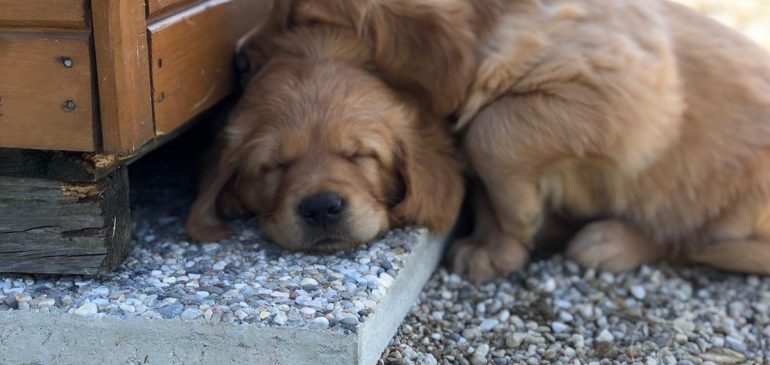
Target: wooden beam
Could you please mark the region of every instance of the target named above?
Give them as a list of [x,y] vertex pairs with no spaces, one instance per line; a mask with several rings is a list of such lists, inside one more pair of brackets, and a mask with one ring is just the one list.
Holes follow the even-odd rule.
[[0,0],[0,26],[21,27],[35,27],[81,29],[87,27],[84,4],[84,0]]
[[150,82],[150,70],[147,41],[145,2],[137,0],[91,0],[92,16],[101,120],[102,150],[106,152],[123,154],[135,151],[154,136],[154,128]]
[[122,167],[107,177],[96,182],[82,183],[72,183],[46,179],[7,177],[0,176],[0,272],[97,275],[115,269],[127,256],[131,248],[127,169]]

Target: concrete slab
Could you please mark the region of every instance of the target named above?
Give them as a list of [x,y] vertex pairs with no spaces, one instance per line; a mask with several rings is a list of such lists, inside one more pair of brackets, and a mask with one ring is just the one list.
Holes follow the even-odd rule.
[[[290,266],[308,259],[316,263],[306,270],[314,271],[325,263],[330,263],[329,271],[345,271],[336,261],[358,270],[356,262],[365,262],[375,252],[386,252],[393,280],[380,281],[380,287],[366,286],[368,304],[357,317],[344,315],[345,311],[334,314],[334,304],[326,303],[312,315],[285,321],[277,316],[291,317],[297,308],[312,308],[309,303],[297,304],[295,299],[257,293],[253,298],[238,298],[238,304],[230,304],[225,295],[211,294],[202,302],[173,298],[174,287],[187,287],[191,281],[163,286],[153,279],[157,271],[141,272],[129,263],[115,275],[95,280],[76,277],[0,277],[0,364],[299,364],[375,364],[437,264],[443,248],[442,241],[421,230],[401,230],[388,235],[381,240],[352,254],[356,261],[336,256],[311,256],[296,254],[280,258],[282,266]],[[182,266],[195,260],[182,247],[172,243],[168,254],[161,253],[169,244],[144,246],[134,252],[134,262],[146,261],[141,256],[156,256],[169,268],[176,268],[173,256],[188,257],[181,261]],[[207,276],[227,276],[227,270],[212,269],[201,269],[202,274],[184,273],[197,278],[198,288],[184,289],[187,297],[198,290]],[[259,286],[259,271],[253,271],[257,274],[251,282],[240,282],[239,277],[230,278],[227,287],[240,287],[240,296],[247,288]],[[262,257],[265,251],[257,246],[251,249],[238,246],[243,257]],[[321,282],[315,294],[333,291],[339,281]],[[288,280],[294,282],[308,272],[301,270]],[[141,304],[142,292],[153,292]],[[171,283],[173,275],[168,275],[160,283]],[[198,316],[188,315],[191,310],[204,312]],[[277,313],[271,313],[270,305],[276,308]],[[344,301],[344,295],[333,300]],[[277,258],[268,263],[278,264]],[[333,318],[326,321],[317,318]]]

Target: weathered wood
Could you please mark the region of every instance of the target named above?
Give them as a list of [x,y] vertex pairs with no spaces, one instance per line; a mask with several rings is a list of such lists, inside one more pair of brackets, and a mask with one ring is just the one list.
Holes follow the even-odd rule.
[[44,179],[9,177],[0,177],[0,272],[74,274],[95,275],[115,269],[125,258],[131,250],[127,169],[121,168],[102,180],[88,183],[72,183]]
[[11,147],[79,151],[94,151],[96,147],[95,140],[93,103],[93,85],[91,67],[89,33],[28,33],[0,32],[0,147]]
[[89,153],[85,153],[39,150],[14,149],[0,148],[0,176],[50,179],[71,182],[92,182],[105,177],[118,168],[123,162],[118,156]]
[[146,18],[144,1],[130,0],[91,0],[93,28],[99,92],[99,101],[101,116],[102,152],[126,154],[135,151],[154,136],[146,26]]
[[156,135],[162,135],[170,132],[201,112],[209,108],[234,90],[235,78],[233,71],[233,58],[238,40],[265,17],[269,16],[270,2],[263,0],[208,0],[150,25],[150,44]]
[[0,26],[5,27],[9,26],[14,27],[35,27],[58,28],[86,28],[87,24],[85,15],[84,0],[0,0]]

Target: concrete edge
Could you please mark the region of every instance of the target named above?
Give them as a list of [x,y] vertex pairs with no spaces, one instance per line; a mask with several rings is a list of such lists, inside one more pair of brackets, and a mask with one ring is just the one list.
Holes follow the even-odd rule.
[[214,325],[205,323],[176,320],[163,320],[103,318],[99,319],[81,318],[71,315],[58,315],[24,312],[0,312],[0,364],[288,364],[324,364],[335,365],[349,363],[356,358],[356,335],[330,331],[320,331],[305,329],[259,327],[252,325]]
[[[411,308],[419,298],[419,293],[438,265],[443,255],[444,249],[451,238],[446,237],[437,237],[426,232],[421,232],[418,244],[415,247],[413,253],[409,255],[404,265],[384,299],[378,306],[377,310],[359,327],[358,356],[358,364],[367,365],[372,365],[376,364],[384,350]],[[385,307],[389,310],[378,310]]]

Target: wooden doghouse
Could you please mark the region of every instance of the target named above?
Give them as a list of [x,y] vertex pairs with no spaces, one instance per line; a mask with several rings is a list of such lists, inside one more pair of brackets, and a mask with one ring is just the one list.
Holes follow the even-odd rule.
[[268,16],[269,3],[261,0],[0,0],[0,272],[97,274],[113,269],[123,261],[131,247],[126,164],[181,131],[189,122],[227,96],[235,86],[232,62],[238,40]]

